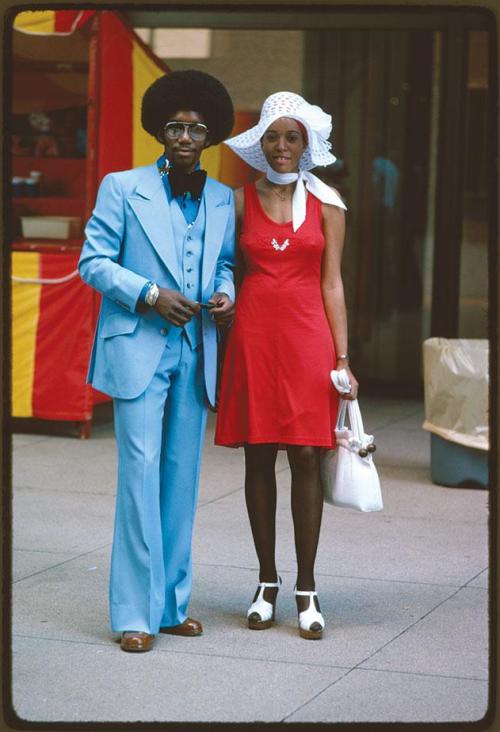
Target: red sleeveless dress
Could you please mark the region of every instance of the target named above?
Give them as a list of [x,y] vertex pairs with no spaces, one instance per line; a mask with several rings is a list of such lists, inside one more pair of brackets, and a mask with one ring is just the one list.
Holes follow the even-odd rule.
[[237,298],[234,321],[228,339],[223,369],[215,440],[215,444],[237,447],[244,444],[273,443],[333,447],[338,403],[338,395],[330,380],[330,372],[336,365],[334,346],[322,299],[320,284],[322,256],[325,244],[322,229],[321,202],[311,194],[307,195],[306,220],[294,234],[291,221],[281,225],[268,217],[261,204],[254,183],[244,187],[245,201],[240,243],[245,265],[244,279]]

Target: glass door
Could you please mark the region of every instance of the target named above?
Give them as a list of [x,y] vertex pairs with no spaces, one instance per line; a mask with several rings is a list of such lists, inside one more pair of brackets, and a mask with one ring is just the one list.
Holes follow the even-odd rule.
[[349,318],[350,345],[355,373],[365,386],[416,392],[420,388],[422,340],[428,335],[422,315],[424,283],[432,266],[433,235],[431,227],[434,199],[429,197],[436,152],[433,142],[436,100],[436,42],[431,30],[380,31],[344,30],[307,33],[305,58],[314,60],[306,82],[306,96],[329,111],[333,118],[333,150],[339,159],[327,175],[319,169],[314,171],[340,190],[348,206],[346,242],[343,260],[343,274]]

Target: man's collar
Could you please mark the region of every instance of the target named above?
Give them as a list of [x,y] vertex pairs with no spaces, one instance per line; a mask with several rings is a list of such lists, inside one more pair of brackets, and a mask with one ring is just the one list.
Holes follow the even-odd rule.
[[[169,163],[164,152],[158,159],[156,163],[159,170],[162,175],[175,168]],[[198,161],[193,171],[201,170],[201,165],[200,161]]]

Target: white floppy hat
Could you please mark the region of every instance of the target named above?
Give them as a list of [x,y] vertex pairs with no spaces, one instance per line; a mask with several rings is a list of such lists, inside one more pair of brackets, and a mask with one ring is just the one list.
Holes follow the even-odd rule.
[[265,172],[269,166],[262,151],[260,141],[264,133],[271,123],[279,118],[284,117],[295,119],[303,124],[307,132],[307,146],[299,161],[299,170],[306,171],[317,166],[326,166],[335,162],[336,158],[330,151],[331,145],[328,139],[332,129],[331,116],[324,112],[319,106],[310,104],[299,95],[291,92],[282,91],[274,93],[265,99],[258,124],[248,130],[225,141],[227,145],[247,163],[258,170]]

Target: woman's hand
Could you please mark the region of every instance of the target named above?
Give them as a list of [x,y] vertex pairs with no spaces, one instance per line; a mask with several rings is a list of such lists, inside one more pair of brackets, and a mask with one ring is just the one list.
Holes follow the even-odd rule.
[[345,369],[347,373],[351,387],[351,391],[348,393],[340,393],[341,398],[349,400],[353,400],[357,398],[358,391],[359,385],[356,379],[352,373],[348,365],[341,362],[337,362],[337,370]]
[[191,320],[192,317],[200,311],[200,306],[198,302],[190,300],[185,297],[179,291],[163,288],[159,288],[159,296],[155,306],[156,311],[166,320],[176,326],[182,327]]
[[209,311],[218,325],[226,326],[231,323],[234,317],[234,303],[226,293],[215,292],[208,301],[217,305]]

